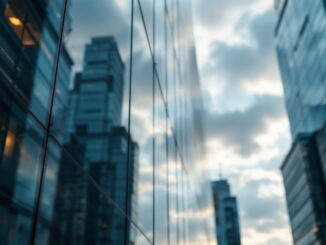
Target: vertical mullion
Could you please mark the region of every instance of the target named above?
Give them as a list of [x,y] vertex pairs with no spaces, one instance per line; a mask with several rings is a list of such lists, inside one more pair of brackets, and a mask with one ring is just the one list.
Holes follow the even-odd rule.
[[155,213],[156,209],[155,200],[156,195],[155,184],[156,171],[155,156],[156,158],[155,151],[155,96],[156,98],[155,90],[156,86],[155,81],[155,71],[156,67],[155,52],[155,0],[153,0],[153,7],[152,12],[153,24],[152,28],[153,28],[153,47],[152,68],[152,114],[153,112],[152,119],[152,135],[153,133],[152,140],[153,150],[152,155],[153,159],[152,160],[152,168],[153,174],[152,179],[153,197],[153,205],[152,209],[153,221],[152,227],[153,237],[153,244],[155,244],[155,232],[156,234],[155,227]]
[[61,22],[60,31],[57,50],[56,50],[54,71],[52,79],[52,84],[53,84],[51,92],[50,104],[46,126],[45,131],[44,147],[40,171],[38,175],[39,184],[36,193],[35,207],[32,224],[32,227],[30,243],[31,245],[35,244],[37,228],[41,197],[45,170],[45,164],[47,152],[49,138],[52,121],[52,115],[54,99],[55,95],[56,83],[57,76],[60,57],[62,43],[65,20],[67,8],[68,0],[64,0],[62,11],[62,17]]
[[[129,196],[129,188],[130,182],[129,178],[130,172],[130,158],[131,138],[131,134],[130,130],[131,126],[131,109],[132,87],[132,78],[133,56],[133,42],[134,20],[134,0],[131,0],[131,17],[130,38],[130,51],[129,72],[129,90],[128,111],[128,116],[127,135],[128,139],[127,146],[127,163],[126,161],[127,166],[126,171],[127,171],[126,176],[126,194],[125,213],[126,211],[125,220],[125,225],[124,227],[125,231],[124,244],[127,245],[129,244],[130,229],[128,216],[130,215]],[[133,184],[133,179],[132,182]]]
[[167,244],[169,245],[171,244],[170,237],[170,202],[169,197],[170,199],[169,188],[170,183],[169,176],[169,146],[168,125],[168,104],[169,100],[168,93],[168,65],[167,38],[167,5],[166,0],[164,0],[164,39],[165,71],[165,84],[166,102],[165,107],[166,111],[165,116],[166,116],[165,120],[166,140],[166,179],[166,193],[167,217]]
[[178,201],[179,195],[178,174],[178,163],[177,148],[175,144],[175,172],[176,194],[176,229],[177,241],[177,245],[179,245],[179,239],[180,241],[179,232],[179,199]]

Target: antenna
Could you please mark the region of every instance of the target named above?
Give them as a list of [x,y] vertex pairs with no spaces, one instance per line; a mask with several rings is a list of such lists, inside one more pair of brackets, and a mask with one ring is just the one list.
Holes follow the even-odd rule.
[[222,165],[220,161],[219,164],[219,179],[222,180]]

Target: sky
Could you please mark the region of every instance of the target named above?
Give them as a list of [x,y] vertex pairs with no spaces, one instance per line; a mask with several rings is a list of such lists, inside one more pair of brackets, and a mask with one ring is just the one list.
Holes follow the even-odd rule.
[[281,174],[279,168],[284,157],[290,146],[290,140],[289,125],[284,105],[282,85],[276,58],[273,33],[276,19],[272,0],[235,0],[229,1],[219,0],[211,1],[193,0],[193,6],[197,55],[203,92],[205,99],[204,103],[206,114],[207,155],[208,169],[211,179],[218,179],[220,174],[230,182],[232,193],[237,196],[240,219],[242,243],[250,245],[266,244],[271,245],[292,244]]

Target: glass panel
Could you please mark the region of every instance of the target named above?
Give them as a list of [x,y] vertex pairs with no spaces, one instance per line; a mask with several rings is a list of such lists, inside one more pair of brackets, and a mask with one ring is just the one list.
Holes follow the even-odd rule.
[[165,23],[165,14],[164,1],[156,1],[155,4],[155,35],[157,42],[156,40],[155,47],[155,53],[156,73],[156,77],[160,84],[160,90],[163,95],[165,102],[167,99],[167,86],[166,65],[167,61],[166,58],[167,54],[166,56],[167,49],[166,51],[167,40],[165,34]]
[[135,30],[133,39],[134,43],[134,48],[132,72],[131,110],[131,116],[130,120],[131,124],[131,134],[133,138],[139,145],[139,191],[138,195],[139,205],[139,217],[137,222],[142,230],[146,233],[151,240],[153,239],[153,123],[153,66],[151,54],[146,43],[144,26],[137,23],[141,23],[141,17],[138,6],[135,4]]
[[178,195],[177,188],[177,175],[178,171],[177,154],[175,142],[174,137],[172,134],[171,130],[169,130],[169,180],[170,184],[169,189],[169,197],[170,203],[169,201],[170,211],[170,238],[171,244],[178,244],[179,240],[180,240],[179,235],[179,225],[178,208],[178,203],[177,199]]
[[155,216],[156,222],[155,226],[156,234],[156,244],[168,244],[168,232],[167,193],[167,154],[166,129],[167,125],[166,124],[167,120],[165,111],[165,107],[158,86],[158,81],[156,80],[155,92],[156,96],[155,105],[155,207]]
[[[103,147],[94,154],[96,161],[108,161],[109,138],[100,136],[100,134],[110,134],[112,128],[122,126],[125,119],[125,113],[123,109],[128,97],[124,96],[127,83],[129,65],[130,33],[130,1],[110,1],[102,0],[94,2],[71,0],[67,6],[64,25],[63,41],[61,46],[52,119],[52,128],[51,133],[62,143],[68,143],[73,135],[86,134],[82,140],[80,135],[76,137],[87,145],[91,145],[89,133],[98,133],[98,139],[93,135],[93,140],[103,142]],[[91,149],[86,145],[86,151]]]
[[0,43],[1,47],[0,52],[0,74],[1,86],[11,91],[16,98],[26,107],[45,125],[47,122],[47,114],[49,110],[53,75],[55,64],[57,47],[59,42],[60,30],[61,13],[63,6],[63,0],[37,1],[8,0],[0,2],[0,8],[3,12],[0,17],[1,26]]
[[[153,11],[154,9],[154,0],[139,0],[141,1],[136,1],[137,3],[139,13],[142,15],[141,18],[135,18],[136,22],[135,22],[137,26],[143,25],[146,30],[140,35],[144,35],[142,43],[144,45],[143,47],[150,48],[153,52],[153,45],[154,37],[153,39],[154,27]],[[142,19],[143,16],[143,21]]]
[[147,236],[147,234],[142,231],[136,224],[132,224],[131,227],[131,236],[136,238],[131,240],[135,241],[134,245],[135,244],[144,245],[148,245],[153,244],[152,240]]
[[[86,170],[82,164],[85,164],[84,156],[80,154],[83,150],[83,146],[76,143],[64,146],[69,149],[69,153],[64,151],[59,145],[52,140],[50,140],[47,154],[43,188],[41,198],[41,203],[37,234],[37,244],[91,244],[95,241],[99,244],[124,244],[125,234],[125,221],[124,210],[120,209],[110,196],[108,191],[98,185],[97,180],[88,173],[98,172],[100,166],[91,166],[92,170]],[[72,158],[71,153],[78,153],[79,159]],[[135,241],[135,236],[131,235],[130,243]],[[110,184],[110,180],[105,183]]]
[[0,244],[28,244],[29,240],[34,212],[34,205],[36,194],[40,166],[43,154],[44,134],[42,127],[34,120],[32,116],[22,111],[1,88],[0,91]]
[[[138,166],[138,145],[134,138],[130,137],[125,126],[127,112],[125,108],[129,99],[128,95],[130,34],[130,1],[113,1],[101,0],[96,2],[73,0],[67,5],[64,23],[63,41],[60,48],[60,52],[52,119],[51,135],[74,159],[78,159],[79,164],[85,173],[89,177],[101,194],[96,191],[92,194],[88,189],[86,201],[88,209],[84,211],[85,220],[81,221],[84,232],[83,239],[88,243],[123,244],[125,236],[130,236],[126,232],[124,220],[120,218],[115,210],[105,210],[101,195],[107,195],[116,208],[133,220],[138,218],[137,200]],[[72,211],[67,210],[67,215],[74,215]],[[62,189],[69,189],[69,186],[63,186]],[[70,178],[74,176],[67,176],[67,183]],[[75,228],[70,228],[73,235]],[[102,226],[97,222],[103,222]]]

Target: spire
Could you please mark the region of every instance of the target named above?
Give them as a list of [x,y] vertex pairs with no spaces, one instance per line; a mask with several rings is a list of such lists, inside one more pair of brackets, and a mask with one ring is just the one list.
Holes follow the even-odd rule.
[[219,179],[222,180],[222,165],[220,161],[219,164]]

